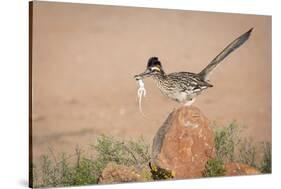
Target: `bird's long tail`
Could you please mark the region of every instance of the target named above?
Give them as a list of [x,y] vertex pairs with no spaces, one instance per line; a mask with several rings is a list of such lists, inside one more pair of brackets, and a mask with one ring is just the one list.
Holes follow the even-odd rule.
[[252,27],[251,29],[239,37],[231,43],[219,54],[199,73],[199,76],[205,81],[207,81],[210,74],[224,58],[225,58],[232,52],[239,47],[246,41],[248,40],[253,29]]

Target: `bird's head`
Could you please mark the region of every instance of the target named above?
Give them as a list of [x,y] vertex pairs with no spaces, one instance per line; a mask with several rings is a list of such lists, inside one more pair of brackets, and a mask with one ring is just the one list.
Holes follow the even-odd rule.
[[158,58],[159,57],[150,57],[148,61],[146,70],[143,73],[136,75],[135,76],[136,79],[140,79],[146,77],[153,76],[159,74],[164,74],[164,70],[163,69],[161,63]]

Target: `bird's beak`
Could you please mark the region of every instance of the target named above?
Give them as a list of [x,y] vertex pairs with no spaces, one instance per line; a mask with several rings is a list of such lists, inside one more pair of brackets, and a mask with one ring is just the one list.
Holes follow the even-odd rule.
[[142,73],[134,76],[136,80],[142,79],[142,78],[150,76],[152,72],[148,69],[147,69]]

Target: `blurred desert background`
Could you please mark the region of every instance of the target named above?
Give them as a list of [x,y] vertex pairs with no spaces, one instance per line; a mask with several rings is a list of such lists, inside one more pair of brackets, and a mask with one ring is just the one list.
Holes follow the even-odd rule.
[[95,143],[96,137],[102,134],[111,135],[126,139],[138,138],[142,136],[148,143],[152,143],[153,136],[171,111],[180,105],[168,99],[160,93],[152,79],[145,80],[147,95],[143,100],[143,110],[146,118],[139,112],[137,100],[137,86],[133,76],[145,70],[148,58],[152,56],[159,56],[166,73],[180,71],[199,72],[225,47],[232,41],[243,33],[254,27],[251,38],[241,47],[223,61],[210,78],[211,82],[214,86],[201,94],[194,103],[211,121],[221,125],[235,120],[242,125],[247,127],[244,134],[252,138],[256,141],[271,141],[271,16],[265,16],[217,13],[159,9],[105,6],[74,4],[39,2],[35,2],[33,18],[32,81],[32,93],[33,157],[36,162],[41,155],[48,153],[51,147],[55,153],[72,153],[77,146],[86,149]]

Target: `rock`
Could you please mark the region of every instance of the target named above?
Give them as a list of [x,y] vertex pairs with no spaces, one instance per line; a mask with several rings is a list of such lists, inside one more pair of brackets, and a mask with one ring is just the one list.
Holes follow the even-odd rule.
[[202,177],[202,173],[205,167],[207,160],[215,156],[215,150],[212,130],[209,126],[209,121],[201,112],[198,108],[191,106],[188,107],[184,106],[172,112],[158,131],[153,140],[152,153],[152,162],[159,167],[173,171],[176,179]]
[[229,164],[225,164],[225,168],[226,172],[225,174],[226,176],[230,176],[247,175],[253,175],[260,174],[261,172],[255,168],[250,166],[246,164],[238,163],[227,163]]
[[98,182],[100,184],[110,184],[114,183],[131,182],[144,181],[144,180],[141,175],[137,171],[134,167],[129,167],[122,165],[118,165],[115,163],[108,163],[107,165],[102,172]]

